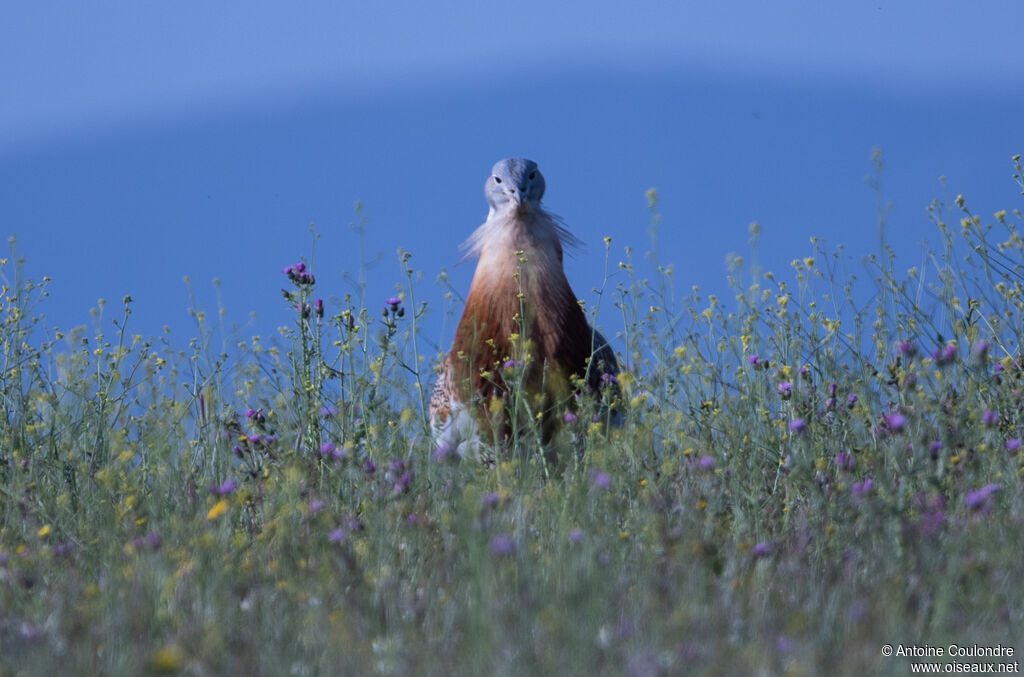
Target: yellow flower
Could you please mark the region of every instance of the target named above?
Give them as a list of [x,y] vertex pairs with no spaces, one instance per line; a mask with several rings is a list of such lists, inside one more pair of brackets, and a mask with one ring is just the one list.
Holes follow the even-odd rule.
[[38,537],[43,538],[47,537],[51,532],[51,525],[45,525],[39,529],[37,533]]
[[229,505],[227,499],[221,499],[207,512],[207,519],[212,521],[217,519],[227,512]]
[[167,673],[180,671],[184,667],[185,659],[184,651],[178,644],[168,644],[158,649],[153,653],[151,661],[155,671]]

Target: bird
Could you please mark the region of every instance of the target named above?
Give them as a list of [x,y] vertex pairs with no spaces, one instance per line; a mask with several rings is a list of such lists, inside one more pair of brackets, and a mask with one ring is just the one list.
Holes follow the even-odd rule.
[[[581,389],[599,393],[608,386],[614,388],[619,368],[614,351],[602,334],[591,327],[564,271],[564,251],[582,244],[542,203],[547,184],[536,163],[524,158],[506,158],[495,163],[483,187],[489,209],[486,220],[466,239],[464,260],[476,257],[477,264],[451,349],[442,359],[431,395],[430,421],[438,454],[492,461],[494,447],[532,429],[542,445],[547,445],[575,407]],[[622,417],[616,411],[613,423]]]

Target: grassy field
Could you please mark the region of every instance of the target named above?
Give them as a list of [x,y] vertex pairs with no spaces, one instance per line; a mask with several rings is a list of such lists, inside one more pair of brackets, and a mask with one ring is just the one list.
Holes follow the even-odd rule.
[[44,327],[46,281],[22,280],[16,259],[4,263],[0,440],[0,674],[424,675],[861,675],[910,673],[910,658],[882,656],[882,647],[1014,647],[1013,658],[935,658],[964,665],[1018,661],[1024,634],[1024,494],[1022,490],[1024,276],[1020,210],[978,216],[960,199],[931,209],[943,247],[920,269],[897,272],[892,251],[866,262],[866,282],[841,275],[844,257],[818,242],[784,274],[755,270],[735,257],[728,303],[693,289],[678,295],[670,266],[651,279],[636,279],[628,253],[621,260],[603,301],[621,310],[621,325],[602,327],[620,352],[623,427],[607,430],[584,402],[564,434],[586,435],[585,450],[548,466],[528,434],[493,467],[436,456],[428,438],[425,403],[436,355],[421,355],[415,335],[425,310],[410,284],[401,296],[360,307],[351,299],[323,307],[312,271],[299,263],[280,273],[296,322],[273,341],[249,338],[226,343],[197,310],[197,336],[187,348],[131,334],[129,298],[122,317],[62,335]]

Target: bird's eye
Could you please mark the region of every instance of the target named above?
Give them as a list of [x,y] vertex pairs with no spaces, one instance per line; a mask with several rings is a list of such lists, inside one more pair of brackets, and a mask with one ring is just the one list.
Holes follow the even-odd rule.
[[531,181],[532,180],[535,178],[536,174],[536,172],[531,172],[528,177]]
[[494,181],[499,184],[502,182],[500,177],[496,176],[494,176]]

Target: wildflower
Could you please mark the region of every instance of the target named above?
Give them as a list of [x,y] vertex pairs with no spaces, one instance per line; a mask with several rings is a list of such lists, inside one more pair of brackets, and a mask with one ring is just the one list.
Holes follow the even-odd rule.
[[321,408],[319,413],[321,417],[326,418],[333,417],[336,413],[336,408],[329,406],[325,406]]
[[899,432],[904,428],[907,422],[907,417],[897,411],[889,414],[885,415],[884,420],[885,425],[891,432]]
[[933,459],[937,459],[940,451],[942,450],[943,446],[942,442],[938,440],[933,440],[929,445],[929,451]]
[[998,413],[990,410],[986,410],[982,416],[982,421],[985,425],[990,427],[994,426],[998,423],[999,417]]
[[496,492],[491,492],[484,495],[481,500],[481,504],[483,507],[492,508],[498,505],[500,498],[499,494]]
[[575,528],[570,531],[568,538],[569,542],[574,545],[578,544],[583,541],[584,532],[579,528]]
[[591,476],[592,482],[594,487],[601,490],[607,490],[611,484],[610,476],[604,471],[597,470],[597,471],[592,472]]
[[522,366],[525,363],[521,360],[510,359],[505,361],[502,365],[503,369],[511,369]]
[[369,475],[375,474],[377,468],[376,464],[371,460],[367,460],[364,465],[364,472]]
[[321,510],[325,507],[324,501],[317,499],[311,500],[308,505],[308,510],[310,514],[315,514]]
[[858,399],[857,395],[850,393],[847,398],[848,407],[851,408],[857,403]]
[[409,491],[409,486],[411,482],[412,476],[410,473],[403,473],[394,484],[393,489],[394,496],[400,495]]
[[328,441],[322,444],[320,450],[321,456],[330,457],[332,456],[335,450],[335,446],[332,442]]
[[933,360],[937,366],[944,366],[952,362],[956,356],[956,346],[952,343],[947,343],[944,347],[933,350],[932,355]]
[[572,423],[577,420],[577,416],[571,412],[567,412],[564,417],[565,423]]
[[783,381],[778,384],[777,387],[778,394],[783,398],[781,399],[787,400],[791,397],[792,385],[789,381]]
[[391,307],[392,312],[396,312],[402,300],[398,297],[390,297],[384,302]]
[[873,489],[873,480],[869,477],[863,480],[863,481],[855,483],[851,486],[851,493],[854,499],[859,499],[871,493]]
[[918,527],[926,536],[934,536],[941,528],[945,520],[944,508],[946,503],[946,498],[939,493],[930,497],[919,494],[915,500],[920,512],[918,523]]
[[1002,484],[989,484],[981,488],[967,493],[964,501],[966,507],[979,511],[986,509],[992,496],[999,492],[1002,488]]
[[829,396],[834,398],[836,394],[837,390],[837,385],[835,382],[831,382],[828,387],[828,392]]
[[510,534],[498,534],[493,537],[489,544],[489,550],[492,555],[503,557],[512,555],[515,551],[515,542],[513,538]]
[[801,418],[795,418],[789,422],[788,426],[790,431],[797,434],[801,434],[805,432],[807,425],[805,420]]
[[1017,453],[1020,449],[1022,445],[1022,441],[1021,438],[1014,438],[1006,440],[1006,450],[1011,453]]
[[322,299],[318,298],[314,304],[315,313],[318,318],[322,318],[324,315],[324,304]]
[[433,452],[432,457],[435,462],[442,462],[457,455],[451,445],[447,443],[443,443]]
[[756,354],[754,355],[750,355],[748,358],[748,362],[753,366],[757,366],[759,363],[759,358]]
[[752,548],[751,553],[752,557],[756,559],[769,555],[772,551],[772,544],[768,542],[759,542]]
[[184,668],[185,662],[185,653],[181,646],[177,644],[168,644],[157,649],[153,654],[150,660],[153,670],[157,672],[168,673],[179,672]]
[[228,510],[229,505],[227,500],[222,498],[207,512],[207,519],[211,521],[217,520],[219,518]]
[[971,353],[972,359],[980,363],[986,359],[991,346],[990,342],[984,339],[978,339],[972,346]]
[[331,531],[328,535],[328,541],[335,544],[340,543],[345,539],[346,535],[346,531],[342,528],[339,527]]
[[229,495],[237,488],[237,482],[231,478],[227,478],[219,485],[214,485],[209,488],[209,493],[213,495],[221,497]]
[[897,343],[897,349],[900,355],[909,359],[913,359],[918,353],[918,347],[916,343],[912,341],[905,340]]
[[601,382],[600,388],[604,388],[619,383],[616,375],[609,373],[603,373],[600,380]]
[[856,466],[856,459],[850,452],[842,451],[835,455],[834,461],[837,467],[842,470],[853,470]]
[[160,549],[162,545],[162,537],[157,533],[152,531],[147,534],[146,539],[146,543],[151,549],[156,550]]
[[54,556],[58,557],[62,557],[70,555],[73,548],[74,547],[72,543],[60,543],[54,546],[53,551]]
[[700,469],[705,471],[709,471],[713,470],[715,463],[713,456],[709,455],[702,455],[698,461],[697,464]]
[[806,380],[811,380],[811,374],[810,369],[808,365],[804,365],[800,367],[799,372],[802,378]]
[[418,517],[417,513],[413,512],[412,512],[408,515],[407,519],[410,524],[414,524],[418,522]]

